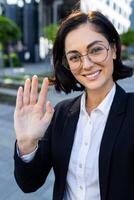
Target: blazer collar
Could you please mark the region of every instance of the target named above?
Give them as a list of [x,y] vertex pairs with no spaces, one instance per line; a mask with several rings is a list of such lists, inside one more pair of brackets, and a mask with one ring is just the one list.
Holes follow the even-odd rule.
[[[112,113],[116,113],[120,112],[119,113],[123,112],[125,107],[122,105],[124,105],[123,102],[125,100],[122,100],[126,97],[126,93],[116,82],[116,91],[114,99],[112,105],[111,109]],[[82,94],[77,97],[76,98],[70,109],[68,114],[73,114],[77,113],[77,115],[80,111],[80,103],[82,95]]]
[[116,138],[120,132],[120,128],[123,122],[124,116],[127,100],[127,95],[123,89],[117,84],[116,85],[116,91],[114,99],[111,107],[107,121],[103,135],[100,148],[99,161],[99,174],[100,188],[101,198],[102,200],[106,200],[106,198],[108,186],[109,175],[111,158],[114,145]]
[[111,108],[111,112],[112,114],[121,113],[125,111],[125,107],[127,106],[125,106],[127,95],[127,94],[116,82],[116,91],[112,106]]
[[82,94],[77,97],[76,98],[74,102],[69,110],[69,113],[67,114],[72,115],[76,113],[79,114],[80,110],[80,103]]

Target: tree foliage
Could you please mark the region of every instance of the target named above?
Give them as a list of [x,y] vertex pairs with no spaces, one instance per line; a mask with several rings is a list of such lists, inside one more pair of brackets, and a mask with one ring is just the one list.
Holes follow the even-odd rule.
[[58,31],[58,25],[56,24],[49,24],[48,26],[44,27],[43,32],[43,36],[47,38],[47,39],[53,43],[55,39],[57,31]]
[[0,16],[0,52],[1,52],[0,56],[0,60],[2,60],[2,65],[5,67],[9,67],[10,65],[15,66],[20,66],[20,64],[19,59],[17,54],[12,52],[13,53],[9,52],[9,44],[13,46],[21,37],[21,33],[19,27],[11,20],[4,16]]
[[123,33],[120,35],[121,41],[122,44],[126,46],[134,45],[134,30],[133,29],[129,29],[128,31]]
[[9,42],[16,41],[20,39],[21,35],[21,33],[19,27],[11,20],[4,16],[0,16],[0,42],[3,46]]

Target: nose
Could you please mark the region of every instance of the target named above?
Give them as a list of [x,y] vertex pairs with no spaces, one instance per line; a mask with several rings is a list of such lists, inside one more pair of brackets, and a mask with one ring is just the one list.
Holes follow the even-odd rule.
[[93,66],[93,63],[90,58],[86,55],[82,57],[82,61],[83,69],[87,69]]

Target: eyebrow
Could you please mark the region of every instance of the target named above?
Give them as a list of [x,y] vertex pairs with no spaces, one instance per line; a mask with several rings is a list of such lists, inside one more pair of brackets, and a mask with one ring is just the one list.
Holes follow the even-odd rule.
[[[99,43],[104,41],[99,40],[95,40],[97,41],[94,41],[91,43],[87,45],[87,49],[94,45],[94,44]],[[67,54],[74,53],[80,53],[76,50],[70,50],[72,51],[68,51]]]

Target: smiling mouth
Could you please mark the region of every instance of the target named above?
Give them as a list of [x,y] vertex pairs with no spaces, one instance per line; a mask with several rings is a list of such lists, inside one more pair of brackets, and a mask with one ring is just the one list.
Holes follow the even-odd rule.
[[98,77],[98,76],[101,72],[101,70],[97,70],[97,71],[90,73],[86,75],[82,75],[85,77],[89,79],[89,80],[93,80]]

